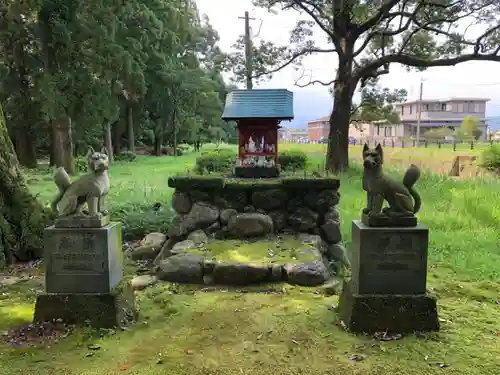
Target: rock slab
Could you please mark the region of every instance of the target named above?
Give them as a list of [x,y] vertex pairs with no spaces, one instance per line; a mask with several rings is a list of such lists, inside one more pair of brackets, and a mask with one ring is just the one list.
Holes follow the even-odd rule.
[[191,199],[187,193],[181,192],[176,191],[173,195],[172,198],[172,207],[177,213],[182,215],[187,214],[189,213],[192,207],[192,203]]
[[198,229],[203,229],[208,227],[218,220],[219,216],[219,212],[218,208],[210,204],[203,202],[196,202],[192,207],[188,214],[183,216],[176,216],[173,221],[168,233],[168,237],[182,237]]
[[203,283],[203,263],[204,259],[201,255],[185,253],[180,253],[163,260],[159,263],[156,275],[159,280],[182,283]]
[[317,286],[322,284],[328,280],[330,276],[330,274],[323,261],[318,260],[313,262],[305,263],[296,263],[298,264],[290,263],[284,265],[284,269],[286,274],[286,278],[288,283],[293,285],[310,286]]
[[133,290],[142,290],[157,283],[158,280],[156,276],[150,275],[141,275],[133,278],[130,283]]
[[271,270],[265,265],[261,265],[225,263],[219,263],[215,265],[213,273],[213,281],[215,284],[230,285],[246,285],[266,282],[269,278]]
[[196,245],[205,244],[208,242],[208,238],[204,231],[200,229],[197,230],[193,232],[188,235],[187,240],[189,240],[193,241]]
[[155,259],[167,239],[167,237],[164,233],[154,232],[145,236],[145,237],[139,244],[139,246],[134,249],[131,254],[131,258],[134,260],[151,260]]
[[263,236],[272,233],[274,229],[273,222],[270,216],[260,213],[251,212],[253,213],[243,213],[231,217],[228,224],[228,231],[230,235],[239,238]]
[[180,242],[176,243],[171,250],[170,249],[171,254],[178,254],[183,252],[187,250],[195,249],[197,244],[193,241],[188,239]]

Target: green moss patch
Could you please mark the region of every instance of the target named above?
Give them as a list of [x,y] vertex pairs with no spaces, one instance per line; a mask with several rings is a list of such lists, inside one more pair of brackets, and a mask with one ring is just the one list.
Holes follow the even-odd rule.
[[340,179],[333,177],[320,177],[306,176],[302,177],[294,176],[293,177],[283,178],[282,183],[283,187],[290,189],[300,189],[323,190],[338,190],[340,186]]
[[176,176],[168,178],[168,186],[171,188],[175,188],[181,191],[200,190],[221,190],[224,186],[224,179],[220,177],[208,176],[198,176],[195,175],[191,176]]
[[199,254],[204,254],[207,259],[211,259],[220,262],[257,264],[268,263],[298,263],[309,262],[320,259],[321,257],[317,249],[311,244],[302,243],[300,239],[290,236],[291,237],[275,238],[252,242],[241,240],[217,240],[210,242],[205,250],[191,250],[188,252]]

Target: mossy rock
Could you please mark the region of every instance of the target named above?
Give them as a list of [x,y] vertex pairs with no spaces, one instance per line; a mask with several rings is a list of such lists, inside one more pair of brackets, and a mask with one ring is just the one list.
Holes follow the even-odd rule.
[[302,177],[290,177],[282,179],[282,184],[285,188],[290,189],[297,189],[320,190],[338,190],[340,186],[340,179],[333,177],[306,177],[300,178]]
[[174,188],[180,191],[188,192],[192,190],[223,190],[225,182],[224,178],[220,177],[210,176],[176,176],[168,178],[168,185],[170,188]]
[[236,191],[240,190],[249,191],[258,191],[272,189],[280,188],[282,185],[282,179],[280,178],[252,179],[254,178],[226,178],[224,188],[229,191]]

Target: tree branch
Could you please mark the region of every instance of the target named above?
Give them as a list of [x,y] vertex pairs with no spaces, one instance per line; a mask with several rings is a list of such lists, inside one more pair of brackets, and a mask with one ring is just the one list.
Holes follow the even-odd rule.
[[377,30],[372,32],[367,35],[362,44],[354,53],[353,56],[356,57],[360,55],[364,51],[368,45],[373,39],[374,37],[378,36],[385,37],[389,37],[394,36],[403,32],[407,30],[411,24],[411,18],[408,18],[404,26],[402,23],[403,17],[401,17],[399,27],[395,30],[391,31],[387,31],[390,25],[390,21],[393,19],[388,20],[385,28],[383,31]]
[[297,81],[294,85],[300,88],[304,88],[307,87],[311,85],[318,84],[325,86],[330,86],[336,82],[336,80],[331,80],[333,81],[326,82],[319,80],[313,80],[305,84],[299,84]]
[[[500,24],[487,30],[474,41],[462,37],[454,41],[458,46],[470,46],[475,47],[471,53],[453,58],[446,58],[433,60],[429,60],[429,57],[418,57],[405,53],[406,48],[416,34],[421,31],[426,31],[438,35],[442,35],[448,37],[451,42],[458,37],[438,27],[432,26],[444,23],[454,24],[453,23],[470,16],[479,11],[492,4],[490,1],[474,7],[468,11],[457,16],[445,18],[443,17],[431,19],[429,22],[422,22],[417,16],[420,4],[427,4],[423,1],[411,12],[400,11],[392,14],[398,14],[408,20],[405,26],[407,28],[412,24],[416,26],[408,35],[404,36],[401,44],[398,50],[386,56],[384,46],[381,47],[382,51],[381,56],[373,52],[377,59],[368,63],[363,67],[357,69],[357,76],[363,85],[369,80],[388,73],[390,64],[396,62],[408,66],[423,68],[437,66],[450,66],[458,64],[465,61],[499,61],[498,51],[500,47],[494,52],[489,54],[484,54],[487,49],[483,42],[486,38],[500,29]],[[373,39],[374,35],[392,36],[392,31],[386,32],[387,28],[384,31],[376,30],[368,35],[361,48],[356,51],[357,54],[361,53],[368,44],[368,39]],[[459,5],[459,1],[448,5],[431,3],[430,5],[442,8],[448,8],[455,5]],[[403,31],[398,29],[393,34]],[[382,66],[385,69],[379,70]]]
[[331,80],[333,81],[326,82],[319,80],[313,80],[312,77],[312,70],[309,70],[309,82],[308,82],[304,84],[299,84],[300,80],[305,77],[305,69],[302,69],[302,72],[300,77],[295,80],[294,85],[301,88],[304,88],[311,85],[318,84],[325,86],[330,86],[336,82],[336,80]]
[[[321,10],[318,6],[314,4],[309,1],[303,0],[292,0],[292,6],[294,5],[308,14],[316,23],[330,38],[336,47],[337,51],[341,51],[340,45],[331,25],[327,25],[319,18],[327,19],[328,17]],[[313,10],[309,9],[304,3],[312,7]],[[314,13],[314,11],[318,12],[319,16]]]
[[[412,23],[418,27],[412,31],[411,36],[415,35],[419,31],[424,30],[450,37],[450,33],[437,28],[431,26],[434,25],[444,23],[452,24],[468,17],[491,4],[489,2],[473,8],[468,12],[464,13],[452,18],[436,18],[424,23],[420,22],[417,16],[420,11],[426,6],[433,6],[445,9],[452,7],[460,3],[463,0],[458,0],[448,5],[436,3],[426,3],[426,1],[420,1],[412,12],[403,11],[408,0],[404,0],[400,10],[396,12],[388,12],[379,22],[386,20],[386,27],[382,30],[375,30],[368,34],[364,40],[361,46],[354,54],[355,57],[362,53],[374,37],[379,36],[383,38],[395,36],[409,29]],[[398,17],[400,17],[399,27],[395,30],[388,30],[393,20]],[[475,43],[463,40],[461,44],[475,45]],[[411,38],[406,38],[405,46]],[[403,21],[406,17],[406,22],[403,26]],[[401,51],[405,50],[402,47]]]
[[[361,104],[357,105],[353,105],[350,111],[350,116],[353,117],[355,116],[361,107]],[[354,121],[356,121],[355,119]]]
[[356,28],[355,34],[357,37],[361,35],[375,26],[385,18],[389,16],[390,10],[395,6],[402,0],[387,0],[373,16],[364,22]]
[[301,58],[310,55],[314,53],[332,53],[338,51],[335,49],[330,49],[310,48],[306,48],[298,52],[293,53],[291,57],[285,62],[281,64],[277,67],[271,70],[261,73],[252,76],[252,78],[260,78],[260,77],[275,73],[292,64]]
[[379,68],[385,65],[387,66],[392,63],[399,63],[407,66],[423,68],[445,66],[454,66],[458,64],[470,61],[491,61],[500,62],[500,45],[493,53],[481,55],[482,54],[471,54],[463,55],[452,58],[447,58],[432,60],[428,60],[426,59],[404,54],[397,54],[384,56],[366,65],[359,71],[355,74],[360,79],[369,76],[375,72],[375,74],[379,75],[377,71]]

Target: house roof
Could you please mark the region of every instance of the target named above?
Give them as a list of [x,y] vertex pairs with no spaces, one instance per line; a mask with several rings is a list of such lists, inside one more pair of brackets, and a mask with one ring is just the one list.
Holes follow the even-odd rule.
[[222,119],[227,120],[233,120],[247,118],[262,118],[285,119],[289,120],[294,118],[293,107],[293,93],[285,89],[253,89],[249,90],[234,90],[227,95],[224,111],[222,115]]
[[326,117],[322,117],[318,119],[312,120],[311,120],[307,123],[321,122],[325,121],[329,121],[330,117],[331,116],[324,116]]
[[467,101],[470,102],[487,102],[491,100],[487,98],[462,97],[450,97],[452,98],[438,99],[424,99],[421,101],[417,100],[402,102],[404,103],[395,103],[395,106],[398,106],[410,104],[417,104],[418,102],[425,103],[438,103],[459,102]]

